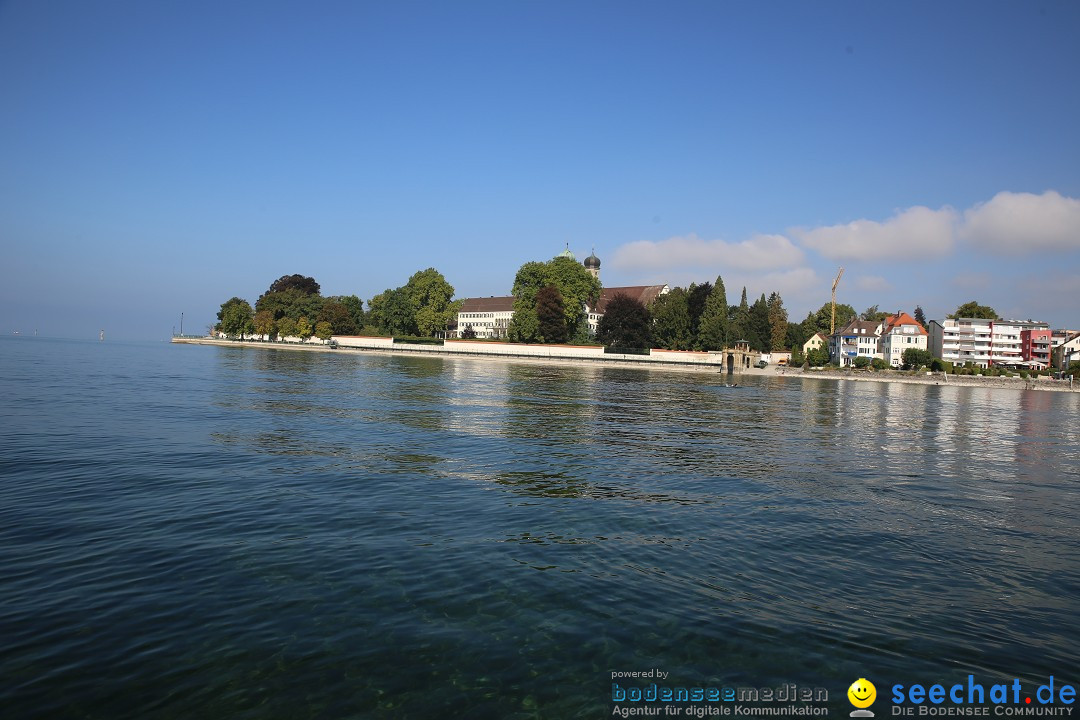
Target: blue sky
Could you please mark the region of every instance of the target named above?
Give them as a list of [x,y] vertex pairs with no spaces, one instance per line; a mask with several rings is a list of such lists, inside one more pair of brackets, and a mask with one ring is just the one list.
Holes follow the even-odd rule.
[[910,312],[919,303],[933,319],[974,298],[1009,317],[1037,318],[1056,326],[1080,327],[1080,6],[1074,2],[409,2],[0,2],[0,238],[6,280],[0,287],[0,330],[70,337],[166,338],[185,313],[185,330],[204,330],[224,300],[236,294],[253,302],[279,275],[314,275],[326,294],[356,294],[365,299],[433,265],[465,296],[506,294],[521,263],[549,258],[568,245],[581,259],[595,248],[605,286],[724,279],[733,303],[745,284],[751,297],[778,290],[794,321],[825,302],[838,267],[845,266],[838,301]]

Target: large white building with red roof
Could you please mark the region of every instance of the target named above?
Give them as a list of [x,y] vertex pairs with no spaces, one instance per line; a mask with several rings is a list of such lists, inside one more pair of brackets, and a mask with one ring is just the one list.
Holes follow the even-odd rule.
[[928,350],[928,331],[911,316],[904,312],[899,312],[885,318],[882,322],[878,341],[880,356],[893,368],[902,366],[902,355],[905,350],[910,349]]

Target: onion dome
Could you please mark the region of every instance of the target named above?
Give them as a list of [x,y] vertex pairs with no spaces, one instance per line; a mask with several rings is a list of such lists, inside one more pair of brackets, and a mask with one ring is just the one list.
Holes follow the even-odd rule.
[[584,267],[591,270],[598,270],[601,264],[600,260],[595,255],[595,249],[593,249],[592,252],[583,262]]
[[565,250],[557,255],[556,257],[563,257],[567,258],[576,262],[576,258],[573,253],[569,249],[567,242]]

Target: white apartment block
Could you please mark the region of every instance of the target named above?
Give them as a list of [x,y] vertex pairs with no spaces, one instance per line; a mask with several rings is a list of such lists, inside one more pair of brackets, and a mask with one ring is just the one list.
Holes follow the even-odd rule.
[[951,318],[940,321],[934,320],[930,322],[929,349],[933,356],[955,364],[963,364],[970,362],[979,367],[988,367],[994,365],[1019,366],[1027,365],[1022,354],[1021,332],[1026,329],[1045,329],[1048,325],[1031,321],[1014,321],[971,318]]
[[513,297],[490,297],[486,298],[473,298],[465,299],[457,317],[456,337],[460,338],[465,330],[470,327],[475,331],[477,338],[491,339],[496,338],[506,338],[508,326],[513,315]]

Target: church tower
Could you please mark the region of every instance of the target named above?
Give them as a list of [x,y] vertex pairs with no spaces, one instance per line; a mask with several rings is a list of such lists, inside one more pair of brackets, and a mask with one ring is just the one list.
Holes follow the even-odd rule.
[[593,247],[592,254],[583,261],[583,265],[592,276],[599,279],[600,260],[595,255],[595,250]]

